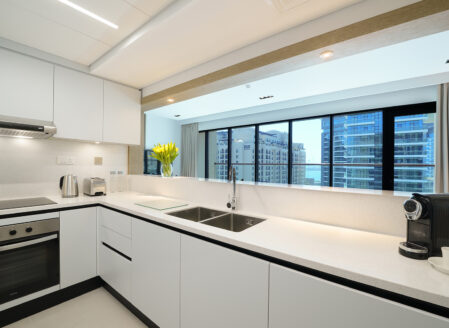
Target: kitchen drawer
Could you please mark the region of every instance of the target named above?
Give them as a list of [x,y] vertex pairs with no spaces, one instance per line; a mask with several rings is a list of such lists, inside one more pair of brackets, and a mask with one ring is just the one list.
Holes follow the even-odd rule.
[[116,232],[125,237],[131,238],[131,223],[132,217],[128,216],[115,211],[100,207],[99,210],[99,221],[100,225]]
[[114,248],[120,252],[130,257],[131,257],[131,250],[132,246],[131,243],[131,239],[124,236],[110,229],[100,225],[99,230],[100,244],[103,242]]
[[99,276],[108,284],[124,297],[129,300],[131,295],[131,261],[123,256],[112,250],[101,243],[99,246]]

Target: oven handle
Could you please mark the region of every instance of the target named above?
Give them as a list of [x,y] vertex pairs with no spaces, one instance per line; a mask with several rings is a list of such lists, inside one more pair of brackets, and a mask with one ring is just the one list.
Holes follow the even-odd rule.
[[40,238],[34,239],[27,241],[1,246],[0,247],[0,252],[19,248],[44,242],[58,238],[58,234],[54,234]]

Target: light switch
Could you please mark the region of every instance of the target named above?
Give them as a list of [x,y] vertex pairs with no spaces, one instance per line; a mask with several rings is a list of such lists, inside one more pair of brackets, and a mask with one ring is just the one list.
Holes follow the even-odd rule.
[[94,157],[94,164],[97,165],[101,166],[103,163],[103,157]]

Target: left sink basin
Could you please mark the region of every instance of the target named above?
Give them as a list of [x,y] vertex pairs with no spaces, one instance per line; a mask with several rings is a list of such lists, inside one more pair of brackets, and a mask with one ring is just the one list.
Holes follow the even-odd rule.
[[225,212],[219,211],[202,207],[196,207],[188,209],[168,213],[166,214],[196,222],[198,222],[202,221],[225,214],[227,213]]

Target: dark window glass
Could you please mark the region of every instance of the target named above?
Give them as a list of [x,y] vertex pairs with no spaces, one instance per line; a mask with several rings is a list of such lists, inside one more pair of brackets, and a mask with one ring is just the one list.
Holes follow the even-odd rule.
[[246,181],[254,181],[255,175],[255,126],[239,128],[233,128],[231,131],[232,135],[231,156],[231,164],[236,170],[236,176],[237,180]]
[[334,116],[333,123],[333,186],[347,188],[376,189],[382,189],[382,111]]
[[160,162],[154,158],[150,156],[153,151],[151,150],[145,150],[144,155],[145,159],[144,166],[144,174],[155,175],[160,175]]
[[430,193],[434,191],[434,142],[435,114],[422,114],[402,116],[396,116],[394,122],[394,190],[400,191],[417,192],[425,192]]
[[325,186],[329,186],[330,152],[330,117],[324,117],[323,118],[295,121],[292,124],[292,184]]
[[288,122],[284,123],[259,125],[259,158],[258,181],[272,183],[288,183],[288,141],[289,143]]
[[228,131],[226,128],[225,130],[209,131],[208,150],[208,162],[209,178],[225,180],[228,176]]

